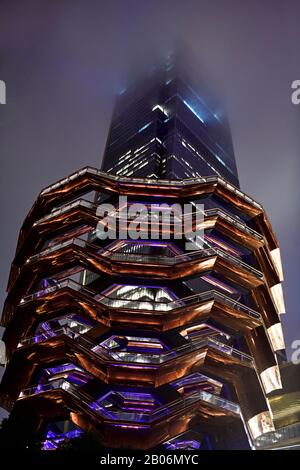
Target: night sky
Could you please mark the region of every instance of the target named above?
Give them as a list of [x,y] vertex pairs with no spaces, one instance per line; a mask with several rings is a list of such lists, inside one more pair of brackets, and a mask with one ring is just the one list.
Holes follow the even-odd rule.
[[124,78],[134,63],[146,62],[154,50],[166,50],[180,39],[191,49],[195,59],[195,68],[210,78],[211,85],[222,97],[230,120],[241,188],[264,205],[280,242],[285,273],[285,292],[287,312],[284,318],[286,344],[289,353],[293,339],[300,339],[300,322],[298,309],[299,287],[299,194],[300,106],[293,105],[290,98],[292,81],[300,78],[299,46],[300,42],[300,2],[275,0],[181,0],[112,0],[108,1],[78,0],[0,0],[0,79],[5,80],[7,88],[7,104],[0,107],[1,207],[1,274],[0,295],[3,304],[9,268],[14,254],[18,231],[25,216],[42,188],[84,166],[100,166],[115,95],[125,85]]

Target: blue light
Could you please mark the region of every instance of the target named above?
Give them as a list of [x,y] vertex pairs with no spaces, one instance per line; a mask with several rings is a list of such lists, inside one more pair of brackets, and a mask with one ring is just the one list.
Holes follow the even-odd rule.
[[200,117],[200,116],[189,103],[184,100],[183,101],[183,102],[190,110],[204,125],[204,121],[203,118]]
[[228,168],[224,161],[215,153],[214,152],[215,157],[224,167]]
[[148,123],[144,125],[144,126],[140,128],[138,132],[142,132],[144,130],[148,127],[150,126],[151,122]]

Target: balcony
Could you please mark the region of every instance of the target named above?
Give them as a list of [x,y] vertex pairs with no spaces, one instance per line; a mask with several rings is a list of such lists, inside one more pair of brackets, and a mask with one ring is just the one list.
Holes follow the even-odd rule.
[[99,416],[104,420],[123,422],[152,423],[160,420],[167,416],[185,412],[185,410],[193,408],[199,403],[203,402],[226,411],[240,417],[241,413],[239,405],[223,398],[205,391],[199,391],[185,397],[176,400],[166,405],[160,406],[154,410],[150,410],[138,412],[133,410],[131,411],[115,410],[111,411],[109,405],[109,401],[104,401],[102,406],[96,402],[86,393],[66,380],[61,379],[47,384],[42,387],[35,386],[23,389],[18,399],[20,400],[60,389],[65,391],[81,402],[84,407]]
[[87,248],[93,252],[101,259],[108,259],[111,261],[116,261],[156,265],[174,266],[179,264],[186,263],[210,257],[218,257],[250,273],[258,279],[262,280],[264,276],[261,272],[234,256],[228,254],[220,248],[208,248],[173,256],[152,256],[140,254],[121,253],[105,249],[99,249],[99,247],[79,238],[73,238],[71,239],[53,246],[34,255],[27,259],[26,264],[30,265],[47,256],[64,248],[74,245],[83,248]]
[[[52,331],[50,338],[58,336],[65,335],[74,340],[74,345],[78,344],[79,347],[84,349],[89,354],[94,354],[100,358],[105,362],[114,363],[119,362],[123,364],[127,363],[157,365],[165,363],[175,358],[179,358],[194,351],[204,348],[210,347],[219,351],[253,367],[253,360],[251,356],[221,342],[213,337],[208,337],[193,342],[189,341],[185,344],[171,350],[160,352],[159,354],[135,352],[119,351],[110,350],[100,345],[95,344],[95,342],[85,336],[76,335],[72,329],[67,326]],[[49,340],[49,338],[42,335],[38,335],[26,339],[19,343],[19,348],[30,345]]]
[[[142,301],[129,299],[125,297],[118,299],[114,299],[104,294],[97,294],[90,289],[70,279],[67,279],[56,283],[58,284],[46,288],[34,293],[25,296],[20,300],[20,305],[24,305],[38,299],[41,299],[51,293],[67,288],[83,294],[101,304],[110,308],[115,309],[145,310],[166,312],[164,311],[174,311],[188,306],[197,305],[203,302],[215,300],[228,306],[240,312],[244,313],[251,318],[257,320],[261,320],[261,317],[259,313],[249,307],[222,294],[217,291],[213,290],[208,291],[168,302],[159,302],[143,300]],[[119,305],[116,303],[120,301]]]

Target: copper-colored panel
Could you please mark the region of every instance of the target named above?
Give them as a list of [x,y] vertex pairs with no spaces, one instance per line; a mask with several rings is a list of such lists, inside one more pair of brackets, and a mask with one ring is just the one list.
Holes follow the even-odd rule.
[[204,258],[199,251],[199,259],[191,259],[187,256],[179,264],[147,263],[142,263],[126,261],[116,261],[96,251],[96,247],[86,242],[82,247],[76,239],[66,246],[62,246],[57,250],[41,254],[39,258],[34,258],[25,264],[8,295],[4,309],[2,323],[6,325],[11,316],[13,308],[28,291],[33,284],[37,281],[61,271],[78,265],[95,272],[101,272],[111,275],[117,275],[157,279],[180,279],[195,276],[207,271],[214,270],[230,280],[248,288],[253,288],[262,284],[263,279],[242,265],[238,264],[229,257],[220,257],[218,253]]
[[258,315],[239,304],[213,291],[204,296],[195,296],[195,302],[187,305],[182,300],[182,305],[173,310],[165,311],[130,310],[125,308],[113,308],[93,298],[89,293],[88,289],[80,291],[74,290],[66,286],[29,301],[19,304],[11,321],[5,331],[4,339],[9,357],[21,340],[34,334],[34,324],[38,321],[45,321],[71,311],[80,313],[87,318],[97,321],[101,325],[108,327],[127,327],[129,323],[132,328],[141,328],[154,329],[158,331],[165,331],[187,325],[193,322],[211,319],[235,331],[245,333],[261,325],[261,321]]
[[[38,415],[43,416],[43,420],[60,419],[69,419],[77,425],[86,431],[92,431],[101,438],[101,442],[105,445],[111,447],[120,447],[120,441],[122,447],[129,449],[133,448],[146,449],[156,446],[160,443],[188,430],[190,423],[197,423],[203,420],[207,423],[212,420],[217,423],[217,428],[225,425],[241,418],[228,410],[220,409],[214,404],[201,401],[195,404],[185,406],[183,411],[170,414],[160,418],[150,424],[132,423],[124,421],[123,422],[103,421],[99,415],[74,396],[65,391],[59,390],[44,393],[17,401],[15,409],[13,413],[20,416],[24,415],[28,409],[34,409]],[[36,426],[34,430],[37,434],[42,428],[42,421],[36,421],[32,424]]]
[[244,197],[242,192],[216,177],[210,178],[208,182],[204,182],[187,185],[182,185],[179,180],[174,184],[167,185],[155,184],[145,180],[138,183],[120,178],[118,182],[113,176],[109,176],[96,170],[87,168],[80,171],[73,177],[68,178],[58,185],[53,185],[53,189],[45,190],[41,192],[37,200],[30,211],[21,229],[18,247],[22,242],[28,228],[34,220],[51,210],[54,206],[75,198],[91,190],[102,192],[108,192],[125,195],[148,196],[153,195],[172,198],[177,198],[197,197],[203,194],[209,194],[215,192],[220,196],[240,210],[244,211],[249,216],[256,217],[257,225],[260,233],[267,233],[270,249],[275,249],[278,245],[267,218],[259,204],[249,201]]

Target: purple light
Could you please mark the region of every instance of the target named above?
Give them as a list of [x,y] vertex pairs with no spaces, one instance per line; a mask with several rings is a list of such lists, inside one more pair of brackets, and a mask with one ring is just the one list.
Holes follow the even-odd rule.
[[67,439],[72,439],[77,438],[83,435],[84,432],[80,429],[74,429],[64,433],[57,433],[53,431],[51,429],[47,432],[46,439],[43,443],[42,449],[45,450],[55,450],[58,448],[59,444],[63,442]]
[[76,369],[76,366],[70,363],[67,363],[54,367],[46,369],[46,371],[48,371],[52,374],[56,374],[67,371]]
[[152,241],[146,241],[142,239],[138,239],[140,240],[123,240],[115,241],[108,245],[107,249],[111,251],[112,248],[114,248],[113,252],[114,251],[119,248],[130,245],[136,246],[137,244],[141,246],[150,247],[159,247],[169,249],[174,255],[178,255],[183,253],[183,251],[181,250],[175,245],[171,242],[156,241],[150,240]]
[[56,450],[58,446],[57,445],[55,442],[50,442],[52,441],[45,440],[42,447],[42,450]]
[[[71,363],[66,363],[57,366],[45,369],[42,372],[35,393],[43,391],[45,386],[53,384],[54,387],[57,388],[57,381],[62,379],[79,386],[86,384],[92,377],[89,373]],[[60,388],[63,383],[58,384]]]
[[164,445],[165,448],[169,450],[190,449],[198,449],[201,447],[201,443],[195,440],[177,440],[168,443]]
[[90,408],[114,420],[126,420],[136,422],[141,422],[148,421],[151,414],[161,403],[156,400],[151,393],[124,391],[120,391],[116,390],[107,392],[104,396],[99,398],[97,401],[90,404]]

